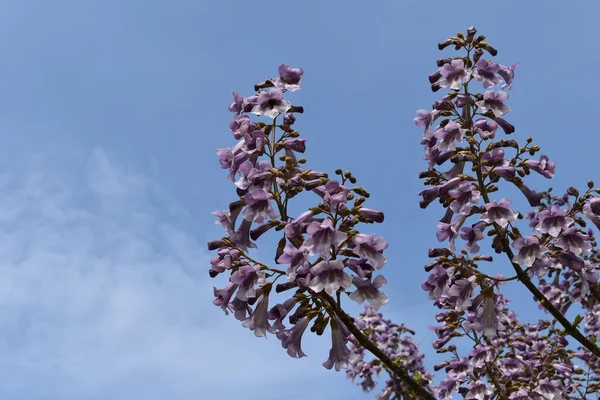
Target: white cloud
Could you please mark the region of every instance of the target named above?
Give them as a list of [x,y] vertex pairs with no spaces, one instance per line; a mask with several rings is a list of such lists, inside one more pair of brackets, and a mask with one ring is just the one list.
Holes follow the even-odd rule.
[[[211,304],[213,283],[207,279],[208,258],[204,243],[195,238],[187,213],[148,176],[132,170],[99,149],[83,160],[40,157],[26,157],[27,168],[12,167],[0,174],[0,350],[1,398],[12,399],[166,399],[206,399],[243,395],[248,399],[304,398],[306,393],[304,383],[308,381],[330,393],[327,398],[347,398],[351,395],[363,396],[342,376],[325,370],[319,366],[326,357],[328,337],[307,345],[314,355],[308,360],[289,359],[276,339],[259,340]],[[260,392],[277,387],[276,391],[266,396]]]

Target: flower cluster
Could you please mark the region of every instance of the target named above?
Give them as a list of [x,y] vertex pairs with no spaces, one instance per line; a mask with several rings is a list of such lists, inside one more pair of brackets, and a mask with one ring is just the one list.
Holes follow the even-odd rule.
[[[396,324],[389,320],[383,318],[382,314],[371,307],[366,307],[365,311],[356,319],[355,323],[364,334],[371,338],[374,343],[391,358],[401,365],[424,387],[428,388],[433,379],[432,375],[426,370],[423,364],[423,355],[419,353],[418,345],[411,339],[414,332],[402,325]],[[378,358],[366,359],[366,351],[356,339],[352,337],[350,349],[353,354],[353,361],[346,371],[347,377],[357,382],[366,393],[376,388],[378,378],[385,367]],[[398,379],[394,379],[393,374],[386,381],[381,394],[376,397],[382,400],[387,400],[410,393],[410,388],[406,388],[404,383]]]
[[[306,151],[306,142],[294,127],[297,114],[303,112],[302,107],[292,105],[284,96],[301,88],[303,70],[281,64],[278,77],[256,84],[254,95],[245,98],[234,92],[229,109],[234,115],[230,128],[237,145],[216,151],[222,168],[228,170],[228,178],[235,183],[237,195],[226,210],[213,212],[227,236],[209,243],[209,249],[218,251],[211,261],[210,276],[228,275],[228,283],[223,289],[214,289],[214,304],[231,313],[258,337],[275,334],[291,357],[305,357],[300,343],[307,328],[321,336],[328,325],[331,329],[332,345],[329,358],[322,365],[339,370],[347,367],[352,355],[348,345],[350,334],[346,314],[339,308],[343,294],[360,304],[366,302],[376,309],[389,300],[380,289],[387,281],[377,273],[387,262],[383,252],[389,245],[383,237],[358,232],[357,225],[384,222],[383,212],[363,207],[369,192],[355,184],[357,179],[349,172],[336,171],[337,178],[331,180],[326,173],[303,168],[307,160],[299,156]],[[274,262],[282,266],[276,268],[252,259],[249,251],[257,246],[255,241],[270,231],[279,237]],[[301,192],[311,192],[317,200],[316,205],[294,218],[288,215],[290,202]],[[274,301],[273,288],[282,301]]]
[[[543,321],[535,329],[528,325],[519,325],[514,315],[507,307],[509,301],[500,293],[500,285],[519,280],[530,290],[543,309],[551,313],[564,327],[563,335],[572,335],[582,346],[581,352],[593,358],[588,351],[599,351],[563,314],[576,302],[588,313],[590,304],[595,304],[597,295],[591,289],[598,281],[599,262],[590,254],[594,245],[592,232],[586,232],[583,215],[600,227],[600,198],[593,195],[598,192],[591,181],[585,194],[571,187],[560,199],[532,190],[524,181],[531,171],[549,179],[555,175],[555,165],[545,154],[532,159],[540,149],[528,137],[524,146],[515,140],[497,137],[499,127],[508,136],[516,130],[505,118],[510,109],[507,103],[517,64],[508,67],[483,58],[485,53],[495,56],[497,52],[471,26],[466,35],[460,34],[439,44],[440,51],[451,44],[467,53],[463,56],[438,60],[438,69],[429,78],[434,93],[443,88],[451,91],[434,103],[432,111],[418,110],[415,124],[424,128],[423,143],[428,169],[420,174],[428,187],[420,193],[422,209],[437,200],[446,210],[438,225],[437,240],[447,243],[447,248],[432,248],[428,254],[436,260],[425,268],[430,275],[422,286],[436,306],[444,310],[436,317],[440,325],[435,328],[438,339],[432,344],[438,352],[453,354],[454,358],[443,365],[449,373],[436,390],[440,398],[451,398],[456,390],[469,399],[482,399],[501,394],[510,399],[565,398],[582,386],[573,379],[575,369],[568,361],[567,340],[558,334],[553,322]],[[480,254],[482,241],[489,237],[495,254],[506,254],[517,275],[509,278],[484,274],[478,264],[482,261],[492,261],[492,256]],[[502,183],[515,186],[534,209],[527,214],[533,232],[527,236],[517,227],[524,214],[513,208],[513,201],[503,196],[494,197]],[[468,357],[459,357],[454,345],[446,345],[456,337],[468,337],[477,344]],[[472,92],[474,83],[482,84],[484,93]],[[531,337],[530,343],[519,338],[526,333]],[[498,369],[502,362],[515,365]],[[481,364],[480,359],[488,360],[488,367]],[[548,334],[540,332],[552,325]],[[457,245],[462,241],[463,248],[458,252]],[[442,169],[444,164],[451,164],[450,169]],[[514,382],[522,378],[522,385]]]

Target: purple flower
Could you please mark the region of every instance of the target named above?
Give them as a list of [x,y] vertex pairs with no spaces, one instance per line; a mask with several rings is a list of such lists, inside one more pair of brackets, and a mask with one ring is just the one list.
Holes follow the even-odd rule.
[[502,118],[497,117],[493,119],[503,130],[507,135],[515,132],[515,127],[511,124]]
[[473,73],[474,77],[480,82],[481,82],[484,88],[487,89],[494,86],[499,85],[502,81],[500,77],[496,75],[500,71],[500,67],[496,62],[480,59],[476,64]]
[[534,389],[534,393],[538,394],[545,399],[552,400],[558,400],[562,398],[559,388],[561,387],[560,381],[553,380],[552,381],[546,378],[539,382],[538,386]]
[[489,398],[493,394],[493,390],[490,389],[486,383],[481,380],[471,381],[467,387],[468,391],[465,397],[465,400],[485,400]]
[[479,133],[482,139],[493,139],[498,128],[498,124],[496,122],[487,120],[486,118],[478,118],[474,123],[474,128],[477,133]]
[[256,245],[250,241],[250,229],[252,225],[252,221],[244,219],[237,230],[235,231],[231,237],[232,242],[238,247],[244,251],[245,251],[249,248],[256,248]]
[[543,176],[549,179],[553,177],[555,172],[555,163],[549,161],[549,158],[545,155],[541,155],[539,160],[526,160],[525,163],[529,168],[537,172]]
[[387,241],[382,237],[375,237],[375,234],[358,234],[352,238],[354,246],[353,251],[357,256],[368,259],[372,266],[377,269],[381,269],[387,260],[382,253],[388,246]]
[[591,220],[598,229],[600,229],[600,197],[592,197],[584,206],[583,213],[587,218]]
[[274,320],[273,327],[279,331],[286,329],[282,322],[283,320],[295,306],[299,301],[294,297],[288,299],[282,304],[278,304],[269,310],[267,314],[269,320]]
[[296,270],[300,267],[307,265],[309,250],[304,246],[300,246],[300,248],[297,248],[293,245],[288,243],[285,247],[282,254],[277,260],[278,263],[285,264],[289,264],[287,272],[288,277],[290,281],[294,281],[296,277]]
[[558,237],[559,233],[571,225],[575,221],[571,218],[566,216],[566,212],[557,205],[553,205],[551,209],[546,209],[539,212],[537,216],[539,222],[535,229],[543,233],[547,233],[554,237]]
[[259,265],[250,266],[249,264],[242,266],[230,276],[230,282],[239,286],[236,296],[239,300],[246,301],[256,296],[256,285],[262,285],[265,281],[265,274]]
[[485,204],[484,207],[486,211],[481,217],[480,219],[485,222],[489,224],[495,223],[504,229],[509,223],[513,224],[516,220],[518,213],[509,209],[511,204],[510,200],[503,198],[499,203],[494,200],[493,202]]
[[304,241],[304,245],[309,251],[311,255],[319,254],[323,259],[328,260],[331,256],[330,254],[331,246],[338,248],[347,238],[347,234],[336,230],[333,226],[333,221],[330,219],[326,219],[321,223],[314,221],[307,227],[307,232],[310,237]]
[[281,89],[277,88],[273,88],[267,91],[261,91],[258,96],[258,101],[251,112],[258,116],[263,115],[273,119],[279,115],[287,112],[291,108],[291,104],[289,101],[283,100],[283,93]]
[[439,111],[435,110],[430,112],[429,110],[420,109],[416,111],[418,117],[414,118],[415,125],[424,127],[424,137],[429,138],[431,135],[430,129],[433,122],[439,115]]
[[519,63],[516,63],[509,67],[501,66],[500,65],[500,69],[497,73],[504,79],[505,83],[502,87],[504,88],[507,87],[510,89],[512,88],[512,83],[514,79],[514,72],[517,66],[519,66]]
[[449,64],[445,64],[440,70],[440,73],[443,78],[438,83],[440,87],[444,88],[448,88],[454,90],[460,90],[462,86],[469,78],[470,74],[465,68],[463,59],[454,59]]
[[381,223],[384,221],[384,214],[382,211],[361,207],[358,211],[358,215],[366,220],[370,222]]
[[451,274],[453,274],[453,269],[446,270],[445,268],[437,264],[432,270],[429,276],[425,282],[421,286],[422,289],[429,292],[429,299],[437,302],[442,299],[442,296],[444,296],[448,289],[451,282]]
[[279,78],[274,79],[273,82],[276,87],[281,87],[286,90],[293,92],[299,90],[301,87],[301,82],[303,75],[303,69],[299,68],[293,68],[286,64],[279,65]]
[[218,289],[215,287],[213,287],[213,291],[215,298],[213,301],[213,304],[220,307],[227,315],[229,310],[228,308],[229,304],[234,292],[238,289],[238,285],[230,283],[223,289]]
[[273,168],[269,160],[258,161],[255,165],[251,160],[246,160],[240,165],[239,170],[241,175],[235,183],[238,188],[245,190],[253,188],[268,189],[272,183],[272,176],[271,170]]
[[283,143],[285,147],[286,148],[300,153],[304,153],[306,149],[306,144],[305,146],[306,139],[295,138],[293,139],[286,139]]
[[531,400],[533,399],[529,396],[527,391],[523,389],[520,389],[515,392],[514,392],[510,395],[509,400]]
[[481,108],[484,113],[488,111],[492,111],[495,117],[499,117],[503,116],[510,111],[510,107],[505,104],[509,97],[508,93],[501,91],[497,91],[489,90],[484,92],[483,98],[484,99],[475,103]]
[[309,317],[301,317],[292,328],[280,332],[276,335],[282,341],[282,347],[287,349],[287,354],[294,358],[299,358],[307,356],[301,349],[301,340],[304,333],[310,321]]
[[347,201],[348,194],[349,192],[347,188],[341,185],[338,181],[334,180],[329,180],[325,185],[325,189],[323,193],[323,199],[327,202],[334,208],[339,204]]
[[504,326],[500,322],[498,316],[498,310],[494,301],[495,295],[484,295],[483,306],[481,307],[477,316],[479,322],[477,325],[478,331],[482,331],[487,338],[494,338],[499,330],[504,330]]
[[274,333],[275,331],[268,321],[268,293],[263,293],[258,300],[258,301],[254,310],[248,319],[247,319],[241,324],[245,327],[253,331],[257,337],[265,337],[267,332]]
[[361,305],[366,299],[374,309],[378,309],[388,302],[388,297],[378,289],[387,283],[386,279],[382,275],[378,275],[371,283],[371,278],[363,279],[356,277],[353,278],[353,282],[356,288],[356,291],[352,292],[349,297]]
[[530,267],[538,259],[547,251],[546,248],[541,246],[537,237],[532,235],[524,238],[518,238],[512,243],[512,247],[518,250],[518,254],[513,258],[513,262]]
[[233,262],[238,260],[241,253],[237,249],[227,248],[222,248],[217,251],[218,255],[210,260],[211,266],[210,271],[214,271],[215,275],[231,269]]
[[348,289],[352,283],[352,278],[350,275],[343,271],[344,267],[342,260],[337,259],[335,260],[323,260],[311,268],[311,272],[313,276],[312,280],[310,281],[309,288],[317,293],[324,291],[333,297],[340,288]]
[[541,203],[542,196],[541,194],[536,192],[531,189],[526,185],[521,182],[515,182],[515,184],[520,191],[521,191],[528,201],[530,205],[530,206],[535,207],[539,206]]
[[350,361],[351,355],[350,351],[346,345],[350,333],[347,329],[337,317],[336,317],[331,320],[330,324],[332,335],[332,347],[329,354],[329,358],[322,365],[329,370],[335,366],[335,370],[339,371],[348,367],[348,361]]
[[438,139],[437,148],[440,151],[449,151],[456,150],[456,142],[462,142],[466,131],[462,126],[454,121],[450,120],[444,127],[440,127],[433,132],[433,136]]
[[588,242],[588,236],[580,232],[573,227],[570,227],[562,232],[559,237],[555,243],[555,245],[565,250],[569,251],[577,256],[582,254],[587,255],[592,248],[592,247]]
[[302,231],[302,227],[306,225],[312,221],[313,213],[309,210],[303,213],[291,222],[286,225],[284,231],[287,238],[292,239],[299,235]]
[[278,213],[271,207],[271,200],[274,196],[272,194],[263,189],[257,189],[244,195],[244,200],[247,206],[242,210],[242,214],[245,220],[253,221],[262,225],[268,217],[273,218],[277,217]]
[[255,153],[262,154],[265,145],[267,140],[265,134],[262,130],[255,130],[244,134],[244,139],[237,144],[242,144],[241,150],[248,155],[254,154]]
[[460,237],[467,242],[466,248],[470,253],[474,254],[479,252],[480,248],[476,241],[483,240],[483,232],[486,226],[486,223],[480,221],[472,225],[472,227],[463,227],[460,232]]
[[471,296],[474,290],[477,286],[475,282],[477,276],[472,276],[467,279],[463,279],[455,281],[449,289],[446,295],[447,298],[450,303],[454,304],[457,309],[461,310],[472,305]]
[[457,189],[448,192],[449,196],[454,199],[450,205],[450,207],[454,212],[468,215],[471,211],[472,206],[478,204],[480,197],[479,191],[477,191],[475,186],[470,183],[466,182],[461,182]]
[[420,207],[424,209],[425,208],[432,202],[439,197],[439,187],[435,187],[429,188],[424,190],[419,193],[420,196],[422,196],[422,200],[420,202]]

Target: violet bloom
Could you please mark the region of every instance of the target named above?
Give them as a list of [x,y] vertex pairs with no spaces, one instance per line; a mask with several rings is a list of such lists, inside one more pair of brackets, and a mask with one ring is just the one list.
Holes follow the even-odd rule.
[[366,299],[374,309],[378,309],[388,302],[388,297],[378,289],[387,283],[386,279],[382,275],[378,275],[371,283],[371,278],[363,279],[356,277],[353,278],[353,282],[356,288],[356,291],[352,292],[349,297],[361,305]]
[[283,143],[286,149],[289,149],[300,153],[304,153],[306,149],[306,139],[296,138],[292,138],[294,139],[286,139]]
[[561,396],[561,390],[562,385],[560,381],[555,380],[551,380],[547,378],[545,378],[539,382],[538,386],[534,389],[534,393],[539,395],[545,399],[552,399],[557,400],[564,397]]
[[302,228],[312,221],[313,213],[309,210],[303,213],[292,221],[286,225],[284,231],[287,238],[292,239],[298,236],[302,232]]
[[251,155],[255,153],[262,154],[265,145],[267,140],[265,133],[261,130],[255,130],[244,134],[244,139],[237,144],[242,144],[241,150],[248,155]]
[[241,164],[239,168],[240,176],[235,183],[237,187],[243,190],[246,190],[252,187],[263,189],[268,189],[272,183],[272,176],[271,170],[273,168],[269,160],[258,161],[255,165],[251,160],[247,160]]
[[345,203],[347,200],[349,192],[347,188],[343,186],[336,180],[329,180],[324,187],[323,199],[330,204],[331,207],[335,208],[338,204]]
[[496,62],[480,59],[476,64],[473,73],[474,77],[481,83],[485,89],[498,85],[503,81],[497,74],[501,68]]
[[532,235],[524,238],[518,238],[512,243],[512,247],[518,250],[518,254],[513,258],[513,262],[530,267],[534,264],[534,262],[544,254],[547,250],[546,248],[541,246],[537,237]]
[[530,206],[535,207],[539,206],[541,204],[542,194],[536,192],[521,182],[519,183],[514,183],[517,187],[523,194],[528,201],[530,205]]
[[286,328],[283,324],[283,320],[296,305],[299,301],[294,297],[288,299],[282,304],[277,304],[268,311],[267,316],[269,320],[274,320],[273,326],[277,331],[282,331]]
[[318,263],[311,268],[311,272],[313,276],[312,280],[310,281],[309,288],[317,293],[324,291],[331,296],[334,296],[340,288],[348,289],[352,283],[352,277],[344,271],[344,263],[338,259],[333,260],[324,260]]
[[218,289],[215,287],[213,287],[213,291],[215,298],[213,301],[213,304],[219,307],[224,311],[226,315],[229,314],[229,303],[234,293],[237,289],[238,285],[230,283],[223,289]]
[[230,282],[239,286],[236,297],[242,301],[246,301],[256,296],[256,285],[262,285],[265,281],[265,274],[259,265],[249,266],[251,265],[244,265],[235,272],[230,275]]
[[261,91],[258,96],[258,101],[256,106],[252,109],[252,113],[259,116],[264,115],[273,119],[279,115],[287,112],[291,108],[291,104],[288,100],[283,100],[283,93],[281,89],[277,88],[273,88],[267,91]]
[[242,114],[237,116],[230,124],[230,129],[235,139],[238,140],[242,139],[245,135],[253,132],[259,130],[255,124],[255,123],[251,121],[250,116]]
[[357,256],[368,259],[372,266],[377,269],[381,269],[387,261],[386,257],[384,257],[382,253],[388,246],[388,242],[382,237],[375,237],[375,234],[358,234],[353,237],[353,242],[354,246],[353,251]]
[[282,254],[277,260],[278,263],[285,264],[289,264],[287,272],[288,278],[293,282],[296,278],[296,272],[298,268],[303,266],[307,264],[309,251],[305,246],[300,246],[300,248],[297,248],[293,245],[288,243],[285,247]]
[[307,232],[310,236],[305,240],[304,245],[309,251],[311,255],[319,254],[323,259],[328,260],[331,256],[330,254],[331,246],[338,248],[347,238],[347,234],[334,228],[332,219],[326,219],[321,223],[314,221],[307,227]]
[[493,202],[485,204],[484,207],[486,211],[481,217],[480,219],[485,222],[489,224],[495,223],[504,229],[510,222],[511,224],[515,223],[518,213],[514,211],[510,210],[511,203],[509,199],[503,198],[498,202],[494,200]]
[[382,223],[384,220],[384,214],[382,211],[361,207],[358,211],[358,215],[363,218],[369,222]]
[[242,214],[245,220],[252,221],[261,224],[269,217],[272,219],[277,217],[278,213],[272,208],[271,203],[273,196],[272,194],[263,189],[257,189],[244,195],[244,200],[247,206],[242,210]]
[[301,340],[304,333],[310,321],[309,317],[301,317],[291,329],[287,329],[278,333],[277,337],[281,340],[283,348],[287,349],[288,355],[294,358],[299,358],[307,356],[301,349]]
[[300,90],[301,86],[301,82],[303,75],[303,69],[299,68],[293,68],[286,64],[279,65],[279,78],[274,79],[273,82],[276,87],[280,87],[291,92],[295,91]]
[[431,271],[430,275],[427,279],[421,286],[422,289],[429,292],[429,299],[437,302],[441,300],[445,295],[448,289],[451,282],[451,275],[455,271],[451,268],[447,270],[443,267],[437,264]]
[[454,212],[468,215],[471,211],[472,206],[478,204],[480,197],[479,191],[477,191],[475,186],[470,183],[466,182],[461,182],[457,189],[448,192],[449,196],[454,199],[450,205],[450,207]]
[[520,389],[515,392],[514,392],[510,395],[509,400],[533,400],[529,395],[527,391],[523,389]]
[[484,238],[483,232],[486,226],[485,222],[480,221],[472,225],[472,227],[463,227],[460,232],[460,236],[463,240],[467,241],[466,248],[470,253],[475,254],[479,252],[481,247],[476,243]]
[[568,251],[578,256],[582,254],[587,255],[592,248],[592,247],[588,242],[588,236],[582,233],[575,228],[571,227],[563,231],[555,243],[556,246]]
[[252,221],[249,221],[244,219],[238,228],[233,234],[230,238],[233,243],[242,250],[246,251],[250,248],[256,248],[256,244],[250,241],[250,230],[252,225]]
[[330,324],[332,335],[332,347],[329,354],[329,358],[322,365],[329,370],[335,366],[335,370],[339,371],[348,367],[348,361],[349,363],[351,354],[346,344],[351,333],[348,330],[336,316],[335,318],[331,320]]
[[243,108],[242,108],[244,101],[244,97],[239,95],[236,91],[232,92],[233,102],[229,105],[228,110],[231,112],[237,113],[241,113]]
[[427,138],[431,137],[430,129],[432,124],[439,115],[440,114],[438,110],[431,111],[420,109],[416,111],[418,117],[414,118],[415,125],[424,127],[424,137]]
[[468,391],[465,397],[465,400],[484,400],[489,398],[493,394],[493,390],[490,389],[486,383],[481,380],[471,381],[467,387]]
[[454,121],[450,120],[444,127],[440,127],[433,132],[433,136],[438,139],[437,148],[440,151],[449,151],[456,150],[456,143],[463,141],[466,130],[462,128],[462,126]]
[[504,79],[505,83],[502,87],[503,88],[508,87],[509,91],[512,87],[512,83],[514,79],[514,72],[517,66],[519,66],[519,63],[516,63],[509,67],[501,66],[500,65],[500,69],[497,73]]
[[557,205],[553,205],[551,209],[546,209],[539,212],[538,211],[537,218],[539,222],[535,229],[543,233],[547,233],[554,237],[558,237],[558,236],[562,230],[567,228],[575,222],[571,217],[566,217],[566,212]]
[[545,155],[541,155],[539,160],[526,160],[525,163],[530,169],[535,171],[545,177],[549,179],[553,177],[555,173],[555,163],[549,161],[549,158]]
[[472,305],[472,301],[471,298],[473,291],[477,286],[475,282],[477,276],[472,276],[467,279],[463,279],[455,281],[449,289],[446,295],[447,299],[450,303],[454,304],[457,310],[462,310]]
[[481,108],[484,113],[488,111],[492,111],[495,117],[500,117],[504,115],[510,111],[510,107],[504,103],[508,100],[509,96],[508,93],[501,91],[497,91],[489,90],[484,92],[483,98],[484,99],[475,103]]
[[494,338],[499,330],[504,330],[504,326],[500,322],[497,315],[498,311],[494,299],[497,296],[491,295],[484,296],[483,305],[480,309],[477,316],[479,322],[478,326],[478,330],[483,332],[484,336],[488,338]]
[[469,78],[470,74],[465,68],[464,61],[461,59],[456,59],[447,64],[443,65],[441,69],[440,68],[440,73],[443,78],[438,83],[440,87],[444,88],[448,88],[454,90],[460,90],[462,86]]
[[254,331],[256,337],[266,337],[266,332],[274,333],[275,331],[268,321],[268,294],[263,293],[258,300],[255,308],[249,318],[243,321],[242,325],[250,330]]
[[429,188],[424,190],[419,193],[420,196],[422,196],[422,200],[420,202],[420,207],[424,209],[432,202],[439,197],[439,187],[437,186],[435,187]]
[[496,122],[488,120],[485,118],[478,118],[474,123],[474,130],[479,133],[482,139],[493,139],[498,128],[498,124]]
[[217,251],[218,255],[210,260],[211,266],[210,271],[215,273],[215,277],[218,274],[231,269],[233,262],[238,260],[240,255],[241,254],[239,250],[230,248],[222,248]]
[[591,220],[598,229],[600,229],[600,197],[592,197],[584,206],[583,213],[587,218]]

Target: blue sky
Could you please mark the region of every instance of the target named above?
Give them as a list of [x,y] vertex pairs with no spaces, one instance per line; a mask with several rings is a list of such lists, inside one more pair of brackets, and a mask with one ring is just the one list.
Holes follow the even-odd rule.
[[[230,93],[235,90],[250,96],[253,83],[274,76],[281,62],[305,68],[304,88],[292,98],[307,109],[296,125],[307,141],[310,167],[321,170],[350,169],[373,194],[369,206],[386,211],[386,222],[376,230],[391,242],[385,274],[390,304],[383,309],[385,314],[416,329],[429,365],[440,359],[429,350],[434,311],[421,288],[427,249],[436,244],[434,233],[440,209],[419,210],[417,193],[423,188],[416,174],[423,168],[420,130],[413,125],[414,110],[429,107],[435,98],[426,81],[440,55],[435,43],[473,24],[499,49],[498,63],[520,62],[510,104],[519,139],[531,135],[557,165],[556,188],[573,183],[583,187],[588,178],[599,180],[597,165],[596,101],[594,68],[600,62],[596,30],[599,7],[594,1],[546,2],[461,3],[406,1],[305,1],[301,2],[241,1],[26,0],[0,3],[0,353],[1,399],[209,399],[243,395],[247,399],[361,399],[366,398],[340,374],[321,368],[329,346],[327,337],[306,340],[307,359],[291,360],[274,337],[261,341],[211,304],[213,285],[225,286],[209,279],[206,241],[222,235],[209,212],[226,207],[236,193],[218,164],[214,150],[234,143],[228,130]],[[516,291],[517,301],[529,298]],[[518,314],[533,315],[526,307]]]

